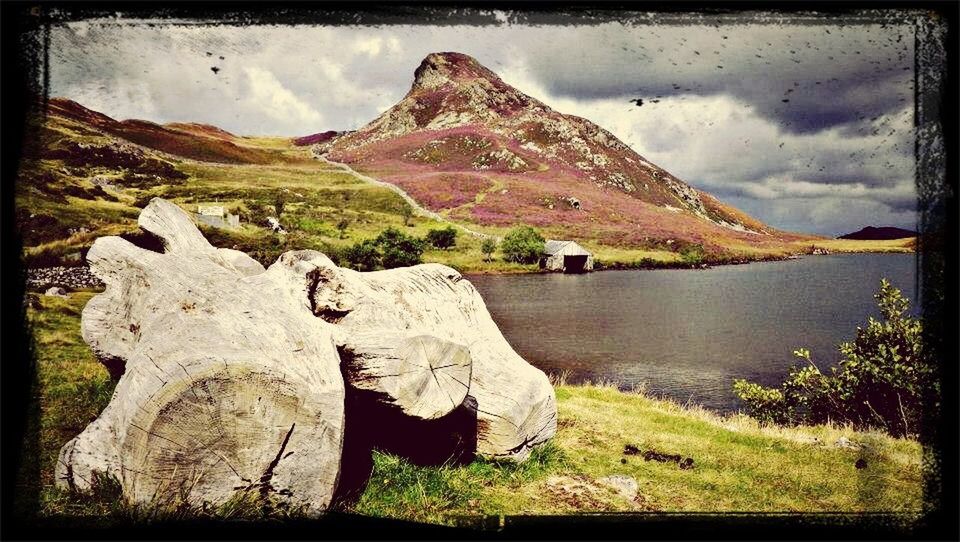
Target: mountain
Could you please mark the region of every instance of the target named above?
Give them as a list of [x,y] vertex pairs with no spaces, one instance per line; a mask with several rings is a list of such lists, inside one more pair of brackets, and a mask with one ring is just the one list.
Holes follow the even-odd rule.
[[201,161],[234,164],[266,164],[276,161],[276,154],[264,150],[250,148],[236,144],[237,136],[214,126],[192,123],[173,123],[165,125],[138,119],[118,121],[102,113],[94,111],[68,99],[53,98],[47,103],[46,114],[74,121],[85,127],[152,149],[172,155]]
[[767,248],[810,237],[778,231],[682,181],[665,169],[643,158],[611,133],[584,118],[563,114],[512,87],[471,57],[457,52],[429,54],[415,71],[412,87],[402,100],[362,128],[314,145],[315,155],[350,164],[356,169],[399,186],[425,206],[459,221],[491,226],[506,226],[521,222],[543,228],[550,236],[592,241],[612,246],[652,247],[679,242],[699,243],[717,253],[749,248]]
[[894,227],[879,227],[867,226],[858,231],[837,237],[841,239],[866,240],[889,240],[915,237],[919,234],[915,231]]

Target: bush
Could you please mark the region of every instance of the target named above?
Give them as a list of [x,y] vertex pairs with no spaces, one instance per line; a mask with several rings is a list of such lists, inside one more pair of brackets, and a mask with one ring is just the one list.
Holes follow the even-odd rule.
[[448,228],[431,230],[427,233],[425,240],[431,245],[436,248],[443,249],[447,249],[456,245],[456,240],[458,233],[454,227],[448,226]]
[[493,254],[497,249],[497,243],[494,239],[490,238],[485,238],[481,244],[481,251],[484,255],[486,261],[490,261]]
[[387,269],[415,265],[421,263],[422,254],[425,248],[422,240],[406,235],[395,228],[390,227],[380,233],[375,241],[381,252],[381,265]]
[[424,248],[424,241],[407,235],[395,228],[390,227],[380,233],[377,238],[356,243],[344,251],[342,257],[352,268],[362,271],[368,271],[377,269],[381,267],[387,269],[415,265],[421,263],[421,259]]
[[685,263],[696,264],[702,263],[704,261],[706,254],[704,247],[700,244],[695,244],[691,243],[689,244],[685,244],[679,251],[681,258]]
[[791,368],[787,378],[779,388],[768,388],[739,379],[734,384],[735,392],[745,404],[750,415],[763,421],[781,424],[817,424],[829,422],[849,422],[859,429],[874,428],[882,429],[895,436],[916,434],[919,429],[926,397],[939,397],[939,388],[936,382],[933,362],[925,353],[922,346],[922,320],[906,315],[910,302],[884,278],[876,297],[882,320],[869,318],[866,328],[858,328],[853,342],[839,344],[842,361],[827,374],[822,373],[812,361],[808,350],[800,348],[793,354],[807,362],[807,366]]
[[503,255],[505,260],[525,264],[536,263],[540,259],[544,252],[545,239],[533,227],[523,225],[513,228],[504,238],[500,245],[500,249]]
[[344,251],[342,256],[346,263],[352,268],[361,271],[369,271],[377,269],[380,265],[381,256],[379,248],[374,240],[367,240],[353,244]]

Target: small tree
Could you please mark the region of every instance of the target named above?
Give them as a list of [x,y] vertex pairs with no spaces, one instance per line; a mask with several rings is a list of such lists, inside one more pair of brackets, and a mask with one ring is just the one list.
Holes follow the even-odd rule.
[[427,233],[426,240],[428,243],[436,248],[443,249],[447,249],[456,245],[457,231],[454,227],[450,226],[443,229],[437,229],[431,230]]
[[337,222],[336,227],[339,233],[339,238],[342,239],[345,237],[345,233],[350,223],[347,218],[342,218]]
[[513,228],[504,238],[500,245],[500,249],[503,255],[505,260],[525,264],[536,263],[540,259],[544,252],[545,242],[544,238],[533,228],[529,226],[524,225]]
[[497,247],[497,242],[492,238],[487,237],[483,240],[481,244],[481,251],[485,257],[485,261],[490,261],[492,257],[492,254],[496,251]]
[[884,278],[875,297],[881,314],[881,321],[870,317],[865,328],[858,327],[854,341],[839,344],[842,360],[825,375],[812,361],[808,350],[800,348],[793,353],[808,364],[803,367],[794,367],[779,388],[768,388],[742,380],[735,381],[734,390],[745,404],[749,414],[763,421],[784,424],[817,424],[829,421],[850,423],[859,428],[881,428],[896,436],[914,434],[918,431],[926,397],[939,397],[939,387],[935,379],[935,363],[925,354],[922,344],[922,321],[906,314],[910,302]]
[[354,269],[361,271],[371,271],[376,269],[380,266],[381,260],[381,254],[378,246],[375,241],[369,239],[354,244],[346,249],[343,253],[343,259]]
[[413,208],[410,204],[406,204],[401,208],[400,212],[403,219],[403,223],[406,227],[411,225],[410,221],[413,215]]
[[409,236],[394,228],[390,227],[380,233],[374,242],[379,247],[381,255],[381,265],[387,269],[415,265],[421,263],[422,254],[424,249],[424,242],[419,239]]

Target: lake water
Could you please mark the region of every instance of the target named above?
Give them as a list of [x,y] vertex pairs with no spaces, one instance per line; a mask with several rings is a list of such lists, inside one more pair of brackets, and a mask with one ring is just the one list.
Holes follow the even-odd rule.
[[913,312],[917,298],[914,254],[850,254],[806,257],[794,260],[717,267],[704,270],[659,270],[605,271],[582,275],[543,274],[531,275],[471,275],[467,277],[480,291],[492,315],[509,342],[525,359],[548,373],[570,371],[570,382],[610,380],[625,388],[643,383],[649,392],[727,412],[740,407],[731,389],[735,378],[745,378],[769,385],[779,383],[795,360],[791,352],[798,347],[807,347],[822,370],[839,359],[835,344],[854,337],[856,327],[865,323],[868,315],[879,316],[872,296],[885,276],[911,300]]

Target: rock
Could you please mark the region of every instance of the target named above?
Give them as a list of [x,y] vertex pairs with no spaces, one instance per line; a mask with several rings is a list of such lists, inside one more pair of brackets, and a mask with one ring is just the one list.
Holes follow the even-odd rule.
[[282,227],[278,219],[274,217],[267,217],[266,219],[272,231],[276,233],[283,234],[287,233],[283,227]]
[[615,490],[620,495],[626,499],[632,501],[636,498],[639,490],[639,484],[635,479],[630,476],[619,474],[607,476],[598,479],[598,482],[605,486]]
[[96,471],[116,477],[125,497],[135,502],[166,501],[178,497],[192,503],[223,503],[237,491],[254,491],[307,507],[308,513],[318,513],[328,506],[339,476],[343,428],[344,391],[338,356],[329,326],[313,316],[306,303],[306,281],[280,260],[267,271],[251,275],[258,263],[208,245],[187,214],[171,203],[154,198],[139,216],[140,227],[162,239],[164,253],[142,249],[119,237],[99,238],[87,254],[93,271],[107,283],[106,291],[90,300],[82,313],[81,332],[98,357],[121,376],[109,405],[93,423],[61,449],[56,476],[59,486],[87,491]]
[[59,286],[69,290],[103,288],[103,282],[90,272],[89,268],[85,266],[77,266],[73,267],[52,267],[27,269],[27,287],[35,291],[43,291],[52,286]]
[[842,436],[835,441],[834,446],[838,448],[856,449],[860,447],[855,443],[846,437]]
[[65,298],[67,297],[67,293],[65,289],[61,287],[51,287],[45,291],[44,295],[54,297],[58,297]]

